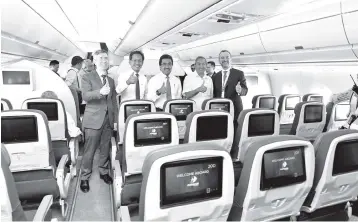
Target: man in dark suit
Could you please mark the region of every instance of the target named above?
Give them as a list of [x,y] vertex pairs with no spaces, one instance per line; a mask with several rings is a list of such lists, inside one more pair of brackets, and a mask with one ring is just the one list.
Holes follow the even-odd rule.
[[206,71],[208,76],[212,78],[216,75],[215,68],[216,65],[215,64],[213,61],[209,61],[207,64],[207,68]]
[[83,125],[85,136],[85,150],[83,155],[82,164],[81,182],[80,187],[83,192],[89,192],[89,184],[88,180],[91,175],[94,156],[96,150],[99,146],[100,151],[99,164],[99,168],[100,178],[104,180],[105,183],[110,184],[114,181],[112,179],[109,175],[109,171],[108,167],[109,163],[110,143],[113,129],[116,128],[117,113],[115,84],[113,79],[107,76],[107,72],[109,65],[108,53],[103,50],[99,50],[93,53],[94,61],[96,66],[96,70],[84,75],[81,82],[83,98],[87,103],[84,114],[83,121]]
[[[235,69],[231,67],[231,56],[230,52],[226,50],[222,50],[219,55],[219,61],[221,65],[223,70],[219,72],[212,77],[214,90],[213,90],[215,98],[226,98],[230,99],[233,103],[234,107],[234,130],[236,135],[237,126],[238,126],[237,120],[240,113],[243,109],[243,105],[242,103],[241,96],[245,96],[248,92],[248,88],[246,84],[246,79],[244,74],[242,71]],[[233,156],[236,154],[232,154]]]

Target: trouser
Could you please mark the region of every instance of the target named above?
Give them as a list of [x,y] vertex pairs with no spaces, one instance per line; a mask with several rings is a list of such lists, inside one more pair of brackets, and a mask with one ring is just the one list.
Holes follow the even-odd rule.
[[156,111],[159,112],[163,112],[163,109],[157,108],[156,107]]
[[102,175],[109,173],[108,164],[109,166],[109,159],[110,147],[112,132],[110,125],[108,114],[106,114],[102,127],[98,130],[94,129],[85,128],[85,142],[84,149],[85,147],[83,158],[82,157],[81,178],[83,180],[87,180],[91,177],[94,155],[98,146],[100,150],[99,164],[98,162],[99,168],[99,173]]

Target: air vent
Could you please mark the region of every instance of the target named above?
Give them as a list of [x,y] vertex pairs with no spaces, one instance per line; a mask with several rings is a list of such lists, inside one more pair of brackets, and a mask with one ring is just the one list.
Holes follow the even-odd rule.
[[213,22],[222,23],[226,23],[226,24],[230,23],[237,24],[247,20],[260,17],[260,15],[246,14],[235,13],[227,11],[226,11],[213,15],[215,16],[209,17],[209,21]]
[[185,37],[200,36],[207,35],[207,33],[194,33],[184,32],[180,32],[178,33]]
[[228,20],[218,19],[217,22],[220,23],[230,23],[230,20]]
[[162,42],[161,44],[166,45],[174,45],[175,43]]
[[303,46],[295,46],[296,51],[297,50],[301,50],[304,49]]
[[240,55],[244,55],[243,51],[242,53],[241,51]]

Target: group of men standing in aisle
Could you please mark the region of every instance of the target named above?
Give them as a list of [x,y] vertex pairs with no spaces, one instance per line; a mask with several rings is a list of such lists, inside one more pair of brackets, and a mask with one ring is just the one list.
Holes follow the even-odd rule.
[[[84,60],[78,56],[72,57],[71,68],[67,74],[65,81],[69,87],[75,89],[78,93],[78,98],[86,102],[82,125],[85,137],[85,149],[82,161],[81,174],[81,182],[80,187],[83,192],[89,192],[89,181],[92,171],[93,160],[96,149],[100,148],[99,163],[99,169],[100,177],[105,183],[110,184],[113,182],[108,169],[109,160],[110,144],[112,132],[116,127],[116,122],[118,113],[118,109],[116,99],[117,94],[120,95],[121,101],[146,99],[154,101],[157,111],[163,111],[163,106],[165,101],[173,99],[190,99],[195,101],[200,110],[204,100],[212,98],[227,98],[233,101],[234,107],[234,127],[237,128],[237,119],[243,107],[242,101],[240,96],[245,96],[248,91],[244,74],[242,71],[232,68],[232,62],[230,52],[226,50],[220,51],[218,60],[223,70],[215,74],[215,63],[210,61],[209,64],[204,57],[200,56],[196,58],[194,65],[193,73],[185,77],[183,84],[177,76],[172,73],[173,64],[174,62],[172,56],[165,54],[160,57],[159,62],[159,67],[161,72],[154,76],[148,81],[145,73],[141,71],[145,58],[144,54],[140,51],[134,51],[129,54],[129,62],[131,70],[119,74],[117,86],[112,78],[108,76],[109,63],[108,52],[103,50],[99,50],[93,53],[93,63],[89,60]],[[57,73],[58,69],[58,64],[52,64],[53,71]]]

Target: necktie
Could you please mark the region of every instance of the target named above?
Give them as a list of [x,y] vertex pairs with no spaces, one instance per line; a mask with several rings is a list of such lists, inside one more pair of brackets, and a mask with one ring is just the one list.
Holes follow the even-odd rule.
[[227,71],[223,71],[224,75],[224,76],[222,84],[222,98],[226,97],[225,96],[225,84],[226,86],[225,82],[227,77]]
[[107,80],[106,79],[106,75],[102,75],[103,81],[103,86],[106,85]]
[[167,100],[171,100],[172,98],[171,87],[169,79],[169,76],[167,76],[166,86],[166,90]]
[[135,86],[136,84],[136,99],[139,100],[140,100],[140,89],[139,80],[139,76],[137,72],[136,74],[137,80]]

